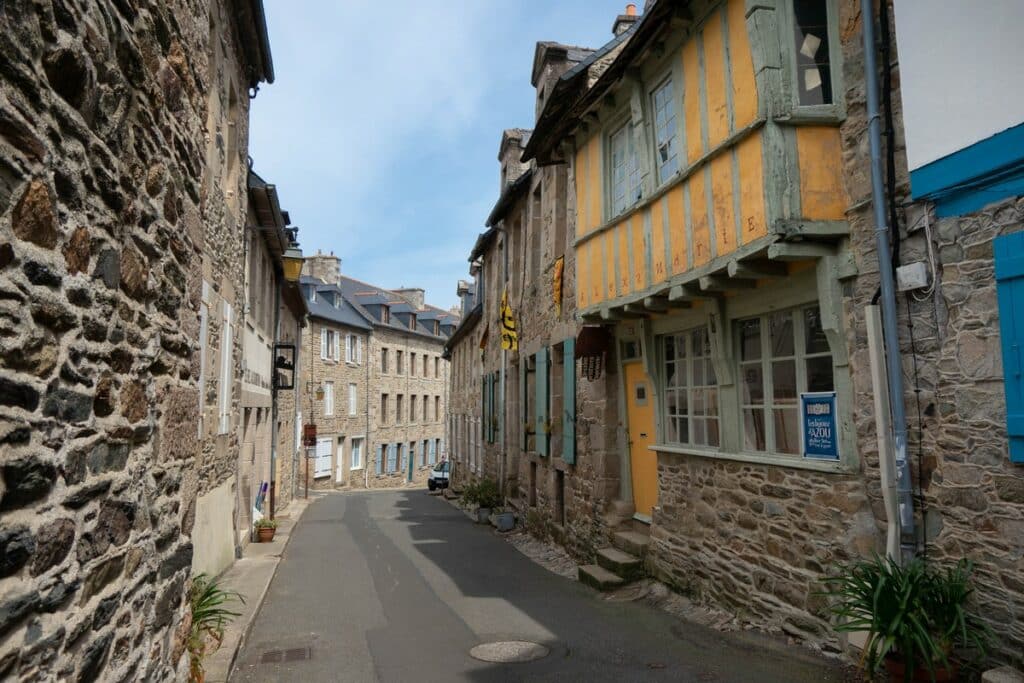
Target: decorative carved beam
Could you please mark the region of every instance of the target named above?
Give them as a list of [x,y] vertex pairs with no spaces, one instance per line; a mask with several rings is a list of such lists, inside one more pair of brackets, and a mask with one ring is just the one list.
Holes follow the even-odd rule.
[[729,278],[753,279],[753,280],[785,277],[788,273],[786,266],[781,263],[767,261],[741,261],[735,260],[728,263],[727,271]]
[[825,221],[791,220],[784,219],[776,222],[776,232],[787,238],[801,237],[806,238],[833,239],[847,236],[851,233],[848,221]]
[[696,300],[701,300],[717,297],[714,294],[702,291],[693,285],[688,284],[686,285],[677,285],[670,288],[668,296],[668,300],[674,307],[682,303],[687,303]]
[[812,243],[803,242],[799,243],[777,243],[773,244],[768,247],[768,258],[772,260],[785,261],[798,261],[812,259],[817,259],[834,254],[834,250],[828,246]]
[[715,276],[704,276],[699,279],[699,283],[702,290],[722,292],[737,289],[748,289],[756,287],[756,282],[746,279],[732,279]]

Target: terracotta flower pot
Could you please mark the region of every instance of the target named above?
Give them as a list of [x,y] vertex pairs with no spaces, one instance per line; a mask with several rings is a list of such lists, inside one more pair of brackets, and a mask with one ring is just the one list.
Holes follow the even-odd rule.
[[268,527],[262,527],[257,529],[258,542],[264,543],[272,541],[274,537],[276,529]]
[[[959,680],[959,666],[952,662],[948,668],[936,665],[933,679],[927,668],[923,666],[916,666],[910,679],[915,683],[930,683],[934,681],[938,683],[954,683]],[[906,664],[902,658],[887,656],[884,661],[886,669],[890,679],[893,683],[900,683],[905,680]]]

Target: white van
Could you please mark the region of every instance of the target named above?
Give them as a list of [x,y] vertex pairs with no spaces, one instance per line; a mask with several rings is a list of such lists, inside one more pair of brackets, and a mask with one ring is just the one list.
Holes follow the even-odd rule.
[[441,488],[442,489],[447,488],[449,483],[449,465],[448,461],[442,461],[435,465],[429,476],[427,481],[428,489],[431,491]]

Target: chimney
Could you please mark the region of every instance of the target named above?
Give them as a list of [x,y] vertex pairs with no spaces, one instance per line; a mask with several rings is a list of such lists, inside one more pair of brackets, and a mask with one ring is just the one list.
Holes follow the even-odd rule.
[[618,36],[625,32],[640,18],[637,14],[637,7],[633,2],[626,5],[625,14],[617,16],[612,29],[613,35]]
[[401,288],[392,291],[413,306],[417,310],[422,310],[425,305],[425,290],[421,288]]
[[308,276],[316,278],[327,284],[338,284],[340,277],[340,258],[332,254],[328,255],[323,254],[318,250],[317,254],[305,258],[303,263],[302,274]]

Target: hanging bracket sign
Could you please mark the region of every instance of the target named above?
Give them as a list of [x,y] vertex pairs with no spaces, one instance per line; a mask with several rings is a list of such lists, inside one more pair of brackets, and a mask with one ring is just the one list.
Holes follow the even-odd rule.
[[809,392],[800,394],[801,434],[801,453],[805,459],[830,460],[836,461],[840,459],[839,452],[835,392]]

